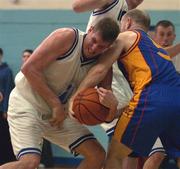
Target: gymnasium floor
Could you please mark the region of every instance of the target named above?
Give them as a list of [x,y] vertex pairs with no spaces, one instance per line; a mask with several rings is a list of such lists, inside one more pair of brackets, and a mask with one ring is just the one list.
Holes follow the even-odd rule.
[[[62,167],[58,168],[43,168],[46,169],[76,169],[74,168],[65,167]],[[40,169],[44,169],[42,168],[37,168]]]

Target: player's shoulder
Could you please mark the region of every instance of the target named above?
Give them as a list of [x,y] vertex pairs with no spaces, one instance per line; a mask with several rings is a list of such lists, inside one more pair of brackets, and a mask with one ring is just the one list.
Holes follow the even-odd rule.
[[119,43],[123,43],[121,42],[125,43],[128,42],[128,43],[132,41],[132,42],[137,39],[138,35],[135,31],[127,31],[123,32],[119,34],[117,40],[118,38]]
[[132,37],[136,37],[137,35],[138,34],[134,31],[129,30],[127,31],[121,32],[118,37],[120,39],[128,38]]
[[138,36],[136,32],[132,31],[126,31],[124,32],[123,32],[118,35],[117,42],[118,46],[122,46],[120,47],[123,48],[124,51],[126,51],[134,44],[137,39]]
[[51,37],[52,36],[59,38],[63,38],[67,39],[67,38],[71,40],[72,40],[76,37],[74,36],[77,36],[78,32],[78,30],[74,28],[60,28],[55,30],[51,33]]

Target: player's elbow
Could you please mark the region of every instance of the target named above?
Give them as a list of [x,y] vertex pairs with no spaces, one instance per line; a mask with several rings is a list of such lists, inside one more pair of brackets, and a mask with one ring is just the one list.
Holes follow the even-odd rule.
[[31,76],[31,75],[33,71],[33,69],[31,65],[24,63],[26,64],[23,64],[22,68],[21,66],[21,71],[24,75],[26,77]]
[[77,13],[83,12],[83,9],[82,9],[80,4],[79,3],[75,1],[72,5],[73,12],[74,11]]

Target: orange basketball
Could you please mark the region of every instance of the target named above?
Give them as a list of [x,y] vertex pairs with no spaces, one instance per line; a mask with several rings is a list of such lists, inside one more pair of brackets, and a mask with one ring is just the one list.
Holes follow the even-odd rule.
[[88,125],[96,125],[106,121],[105,120],[109,112],[109,109],[104,106],[100,103],[98,94],[96,89],[94,88],[88,88],[77,95],[74,100],[73,104],[73,108],[74,116],[80,123]]

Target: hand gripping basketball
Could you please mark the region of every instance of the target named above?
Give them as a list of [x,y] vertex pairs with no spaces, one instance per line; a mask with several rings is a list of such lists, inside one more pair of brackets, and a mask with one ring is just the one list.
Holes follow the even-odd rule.
[[96,125],[105,122],[105,120],[109,113],[109,109],[100,103],[99,98],[99,96],[96,89],[94,88],[89,88],[79,93],[74,99],[72,109],[74,113],[73,115],[80,123],[88,125]]

